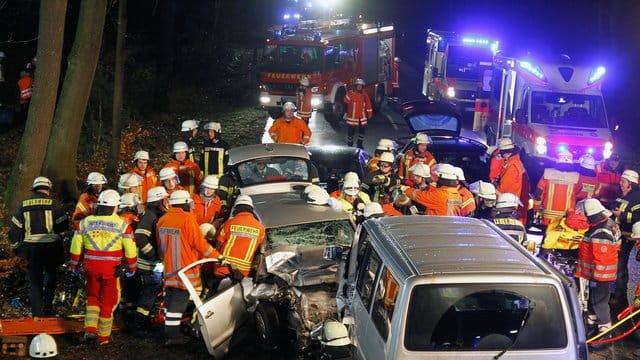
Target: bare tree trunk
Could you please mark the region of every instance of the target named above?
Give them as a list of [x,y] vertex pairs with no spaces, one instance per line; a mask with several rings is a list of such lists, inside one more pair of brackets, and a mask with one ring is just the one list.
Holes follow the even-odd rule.
[[111,156],[107,159],[106,166],[106,175],[110,178],[116,178],[121,147],[122,111],[123,85],[125,57],[124,51],[127,22],[127,0],[120,0],[118,6],[118,21],[115,60],[113,99],[112,124],[112,131]]
[[40,2],[39,35],[37,54],[38,66],[34,79],[33,95],[25,128],[20,147],[8,181],[5,197],[6,208],[12,209],[16,207],[19,201],[28,196],[32,180],[39,176],[45,155],[46,146],[50,136],[56,102],[61,69],[61,60],[67,4],[67,0],[52,0]]
[[[54,118],[54,123],[43,167],[44,174],[50,177],[62,196],[66,200],[77,197],[76,173],[77,151],[85,112],[100,52],[107,5],[107,0],[86,0],[81,3],[77,29],[73,45],[68,60],[68,64],[58,105]],[[94,169],[99,172],[103,169]]]

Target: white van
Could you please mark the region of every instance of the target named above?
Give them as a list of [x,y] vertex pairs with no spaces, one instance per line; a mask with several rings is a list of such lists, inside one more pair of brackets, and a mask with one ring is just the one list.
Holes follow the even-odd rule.
[[583,323],[575,286],[552,267],[529,253],[509,236],[488,221],[462,217],[405,216],[371,219],[364,222],[354,241],[338,295],[339,317],[348,328],[355,359],[458,359],[463,358],[486,359],[588,359],[588,354]]

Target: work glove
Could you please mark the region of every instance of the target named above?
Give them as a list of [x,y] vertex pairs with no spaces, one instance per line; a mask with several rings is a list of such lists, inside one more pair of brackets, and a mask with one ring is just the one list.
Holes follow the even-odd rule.
[[377,185],[384,184],[386,181],[386,176],[381,174],[377,175],[375,175],[372,180],[372,183]]
[[164,266],[162,262],[158,262],[160,263],[156,263],[153,269],[153,272],[161,273],[164,272]]
[[126,273],[125,271],[125,276],[128,278],[130,278],[134,276],[135,275],[135,271],[127,271]]
[[640,295],[636,295],[635,299],[634,300],[633,304],[635,308],[640,308]]

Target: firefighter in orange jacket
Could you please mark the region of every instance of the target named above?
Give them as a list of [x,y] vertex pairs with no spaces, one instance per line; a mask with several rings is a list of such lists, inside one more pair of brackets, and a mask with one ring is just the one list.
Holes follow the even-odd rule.
[[371,102],[367,93],[363,91],[365,83],[363,79],[355,79],[354,84],[355,91],[351,90],[350,89],[344,98],[344,102],[347,106],[346,117],[347,127],[348,125],[347,142],[347,146],[353,146],[353,139],[356,127],[358,128],[357,148],[363,148],[363,144],[367,122],[372,117],[373,113]]
[[578,168],[579,178],[575,188],[576,196],[576,202],[588,198],[593,198],[598,188],[600,187],[595,170],[595,159],[590,155],[585,155],[580,158],[580,167]]
[[197,164],[187,158],[188,146],[185,142],[180,141],[173,144],[174,159],[166,164],[163,168],[173,168],[179,179],[180,184],[191,194],[195,193],[202,183],[203,177],[201,170]]
[[87,188],[80,196],[72,216],[72,220],[74,228],[77,229],[79,222],[84,218],[92,214],[95,208],[99,196],[102,191],[104,186],[107,182],[106,176],[98,172],[90,172],[87,178]]
[[584,203],[584,211],[590,226],[586,233],[580,245],[576,272],[576,276],[589,281],[589,293],[588,304],[589,316],[587,322],[593,324],[597,323],[599,333],[611,327],[611,320],[609,302],[610,295],[609,291],[610,287],[617,278],[618,256],[618,251],[620,247],[620,231],[614,221],[608,217],[612,214],[596,199],[587,199]]
[[297,115],[304,121],[308,124],[313,110],[311,105],[312,91],[308,77],[304,77],[299,80],[301,86],[298,89],[296,95]]
[[366,172],[368,173],[379,170],[379,161],[380,157],[383,152],[391,152],[395,157],[395,146],[392,140],[384,138],[381,138],[378,143],[376,149],[374,150],[374,154],[367,164]]
[[500,150],[497,146],[492,146],[487,149],[486,154],[488,156],[489,164],[489,174],[488,178],[491,183],[496,183],[497,180],[502,170],[502,167],[504,163],[504,158],[500,154]]
[[[202,258],[221,258],[219,253],[205,239],[196,220],[195,215],[191,213],[193,201],[189,193],[184,190],[176,190],[171,195],[169,201],[171,206],[158,221],[156,230],[159,248],[163,262],[165,274],[164,282],[165,292],[165,334],[166,340],[165,345],[182,345],[189,341],[188,337],[181,335],[180,326],[182,315],[186,309],[189,302],[189,294],[185,286],[179,278],[177,272],[182,268]],[[187,276],[194,288],[198,291],[202,289],[200,267],[195,267],[186,272]]]
[[417,133],[415,139],[415,148],[407,150],[403,155],[401,160],[400,160],[398,172],[399,176],[405,179],[411,179],[412,176],[411,169],[415,164],[420,163],[428,165],[432,170],[436,164],[436,159],[427,149],[429,142],[429,138],[427,134],[423,133]]
[[522,205],[518,208],[517,215],[518,219],[524,224],[526,224],[527,212],[526,206],[529,204],[529,195],[530,187],[528,175],[519,155],[519,149],[514,146],[513,142],[509,139],[501,139],[499,145],[500,155],[504,160],[500,174],[494,183],[497,194],[504,193],[512,193],[519,197]]
[[149,164],[150,159],[148,151],[140,150],[134,154],[133,162],[135,166],[128,172],[137,176],[139,180],[140,184],[138,188],[138,195],[142,202],[146,204],[148,190],[159,185],[159,179],[154,169]]
[[31,100],[33,94],[32,90],[33,78],[31,73],[23,70],[20,74],[20,78],[18,81],[18,85],[20,93],[19,103],[26,106]]
[[476,205],[475,198],[473,194],[469,189],[469,185],[466,180],[463,169],[459,167],[454,167],[455,173],[458,180],[458,191],[462,199],[461,214],[463,216],[471,216],[476,209]]
[[598,182],[599,182],[599,188],[596,192],[595,198],[599,199],[606,207],[610,207],[614,205],[617,198],[621,195],[619,187],[621,176],[625,169],[625,167],[621,162],[618,154],[612,154],[605,162],[597,165],[595,170]]
[[[245,276],[249,275],[252,263],[256,253],[260,249],[265,237],[265,227],[255,216],[253,212],[253,203],[251,198],[246,195],[239,195],[232,210],[232,215],[223,225],[218,235],[217,239],[220,243],[220,250],[226,262],[227,262]],[[230,276],[231,272],[228,266],[216,266],[214,274],[220,278]]]
[[541,178],[533,195],[534,201],[533,210],[538,211],[542,207],[542,225],[546,226],[554,220],[557,220],[565,216],[567,210],[575,208],[576,200],[576,194],[575,187],[579,180],[579,174],[572,170],[573,166],[571,154],[567,152],[558,154],[558,159],[555,168],[546,168]]
[[412,200],[425,207],[426,207],[426,215],[456,216],[461,216],[462,198],[457,189],[458,182],[453,165],[447,164],[439,164],[436,169],[436,174],[438,177],[436,189],[422,191],[404,186],[402,188],[404,193]]
[[269,133],[274,142],[279,143],[308,144],[312,133],[309,127],[303,120],[298,117],[294,116],[295,106],[292,102],[286,102],[283,106],[284,115],[274,121],[272,125],[269,129]]
[[213,223],[213,220],[221,215],[222,207],[219,197],[215,193],[219,185],[219,179],[214,175],[207,175],[205,178],[201,186],[200,194],[193,194],[194,205],[195,207],[195,212],[198,224]]
[[83,219],[71,242],[70,253],[70,267],[74,273],[78,274],[81,257],[86,279],[86,292],[87,302],[84,326],[85,331],[84,338],[87,342],[97,340],[100,345],[108,344],[113,322],[113,312],[119,301],[120,295],[120,281],[119,276],[121,272],[122,257],[124,256],[126,264],[126,277],[132,277],[136,271],[137,251],[131,227],[115,213],[120,202],[120,195],[114,190],[106,190],[99,195],[95,213]]
[[185,190],[186,189],[179,184],[179,179],[173,167],[167,167],[169,168],[164,168],[160,170],[159,174],[159,178],[162,188],[163,186],[170,196],[174,191],[181,190]]

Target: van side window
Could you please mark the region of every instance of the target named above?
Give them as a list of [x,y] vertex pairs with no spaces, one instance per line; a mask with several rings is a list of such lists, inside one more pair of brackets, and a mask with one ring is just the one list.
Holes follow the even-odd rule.
[[357,287],[357,291],[365,308],[369,310],[375,285],[376,276],[379,270],[380,270],[381,262],[380,258],[370,244],[367,244],[366,247],[362,262],[358,264],[359,270],[356,283]]
[[398,283],[386,267],[382,270],[382,274],[378,280],[378,285],[375,294],[371,316],[373,322],[381,337],[385,340],[388,338],[389,331],[399,289]]

